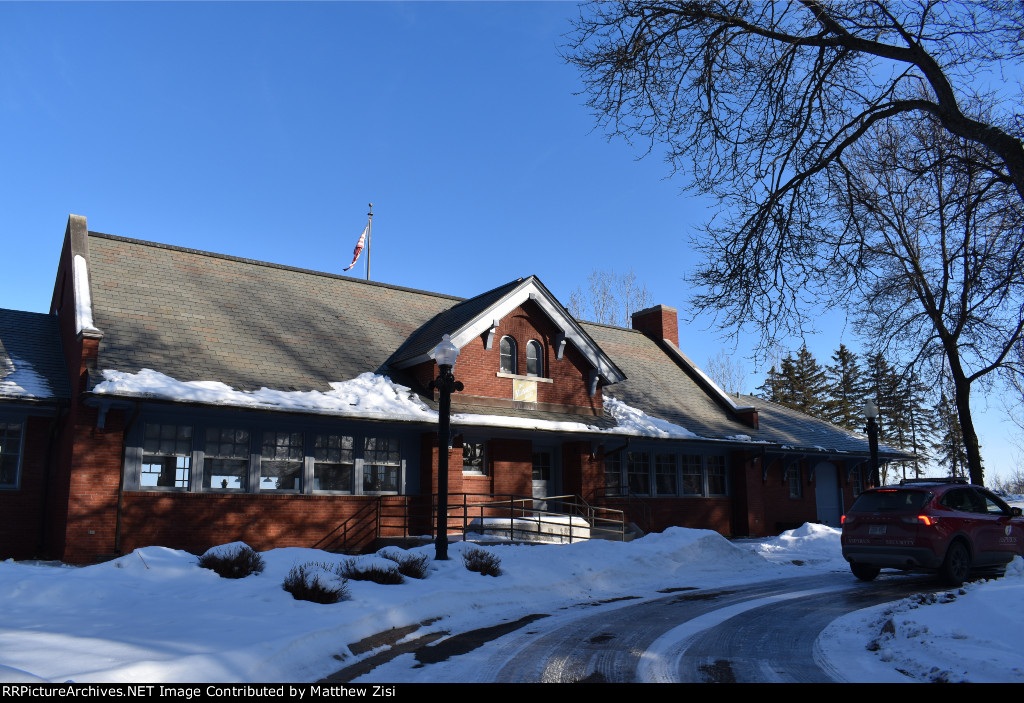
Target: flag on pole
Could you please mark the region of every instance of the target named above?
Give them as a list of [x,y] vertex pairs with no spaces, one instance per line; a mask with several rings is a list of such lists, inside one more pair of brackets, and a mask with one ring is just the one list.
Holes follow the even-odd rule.
[[352,263],[342,271],[349,271],[356,263],[364,247],[367,235],[368,225],[363,231],[354,249],[354,257]]

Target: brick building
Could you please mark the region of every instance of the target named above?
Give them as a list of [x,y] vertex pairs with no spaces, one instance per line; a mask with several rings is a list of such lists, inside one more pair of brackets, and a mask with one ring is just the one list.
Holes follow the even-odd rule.
[[[428,384],[438,372],[428,353],[447,333],[461,351],[454,373],[466,388],[453,397],[449,488],[452,504],[510,501],[521,509],[614,508],[647,532],[674,525],[714,529],[726,535],[766,535],[813,520],[835,525],[866,476],[867,439],[757,398],[724,394],[681,352],[676,310],[659,305],[633,315],[632,330],[574,320],[536,277],[520,279],[467,299],[87,231],[85,217],[70,216],[49,315],[0,310],[0,558],[42,556],[82,563],[153,544],[197,551],[239,539],[257,548],[302,546],[351,551],[369,548],[379,536],[430,533],[430,502],[437,485],[437,401]],[[450,530],[462,529],[467,510],[452,509]],[[905,458],[883,447],[882,460]]]

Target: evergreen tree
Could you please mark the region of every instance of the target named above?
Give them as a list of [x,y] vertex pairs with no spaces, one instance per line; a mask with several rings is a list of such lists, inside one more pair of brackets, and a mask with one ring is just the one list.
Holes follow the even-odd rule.
[[832,355],[834,365],[826,367],[827,383],[826,419],[836,425],[855,431],[862,431],[864,426],[863,409],[865,392],[863,373],[856,355],[843,345]]
[[778,404],[783,404],[783,399],[788,380],[781,371],[777,370],[776,365],[773,365],[769,371],[764,383],[756,389],[758,391],[757,396]]
[[937,423],[934,411],[927,404],[927,396],[930,389],[921,381],[915,371],[908,369],[902,376],[900,383],[897,387],[894,408],[895,413],[890,424],[896,446],[914,453],[917,458],[910,464],[916,478],[924,474],[924,466],[928,463],[935,440]]
[[791,407],[814,417],[827,420],[827,412],[828,386],[825,372],[804,343],[792,364],[792,378],[791,382],[793,394]]
[[871,398],[879,409],[879,416],[877,420],[879,431],[879,441],[892,445],[896,444],[895,430],[891,427],[898,410],[898,398],[899,376],[881,353],[875,353],[868,356],[866,375],[867,389],[866,396]]
[[943,392],[936,410],[940,427],[940,436],[934,447],[939,465],[944,468],[950,477],[962,477],[968,474],[967,456],[956,407],[954,402]]

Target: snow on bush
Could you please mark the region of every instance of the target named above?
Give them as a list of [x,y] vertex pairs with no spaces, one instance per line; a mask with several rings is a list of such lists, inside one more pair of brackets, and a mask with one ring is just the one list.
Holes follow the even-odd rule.
[[262,557],[243,542],[235,542],[211,548],[198,559],[198,566],[212,570],[223,578],[239,579],[254,574],[260,574],[264,569],[264,561]]

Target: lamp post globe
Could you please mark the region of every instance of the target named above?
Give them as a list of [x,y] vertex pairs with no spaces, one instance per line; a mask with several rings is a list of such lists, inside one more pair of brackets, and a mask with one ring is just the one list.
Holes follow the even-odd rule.
[[867,399],[864,404],[863,413],[867,419],[867,430],[871,460],[870,461],[870,472],[871,480],[874,486],[880,486],[878,450],[878,437],[879,433],[877,421],[876,420],[880,413],[878,408],[873,400]]

